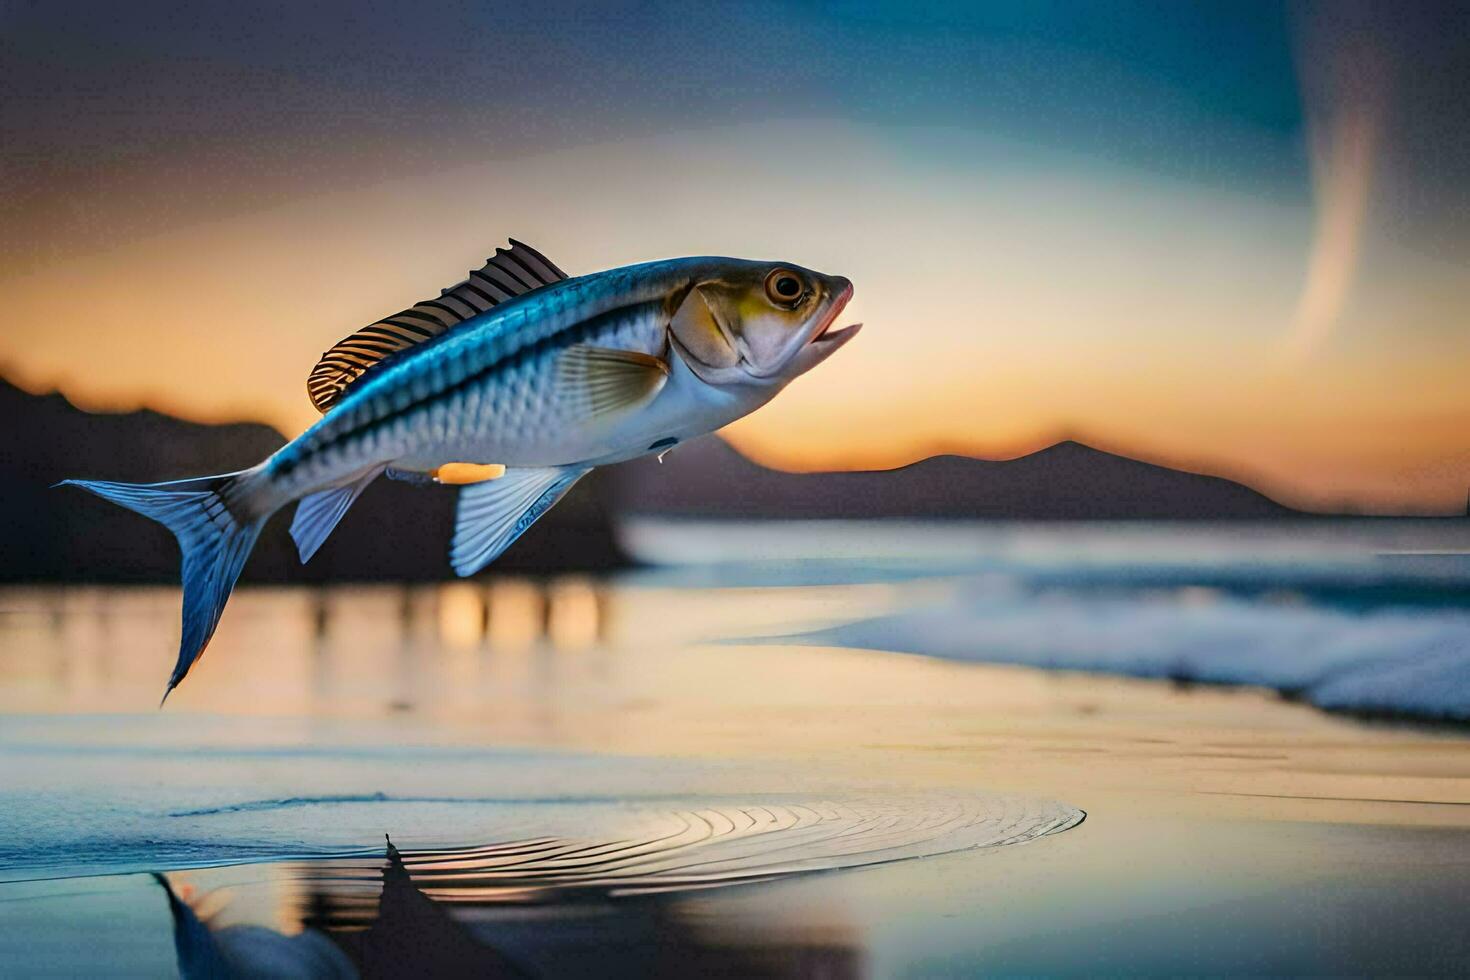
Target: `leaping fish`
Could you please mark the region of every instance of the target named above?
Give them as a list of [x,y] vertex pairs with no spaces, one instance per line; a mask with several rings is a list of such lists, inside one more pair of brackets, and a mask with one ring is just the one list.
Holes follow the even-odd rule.
[[300,500],[290,531],[303,563],[311,558],[362,491],[382,474],[424,482],[461,485],[449,561],[458,576],[471,576],[495,559],[593,467],[651,454],[724,426],[764,405],[793,379],[817,366],[856,334],[859,325],[831,329],[853,292],[851,281],[786,263],[707,256],[661,260],[570,278],[536,249],[513,240],[467,279],[401,312],[362,328],[326,351],[308,378],[308,394],[324,417],[263,462],[238,472],[153,484],[65,480],[163,524],[175,534],[182,552],[183,622],[179,653],[164,698],[181,682],[208,644],[243,565],[267,520],[280,508]]

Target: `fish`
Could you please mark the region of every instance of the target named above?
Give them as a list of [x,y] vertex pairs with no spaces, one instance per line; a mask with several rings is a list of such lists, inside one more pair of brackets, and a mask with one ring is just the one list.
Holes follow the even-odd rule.
[[704,256],[664,259],[571,277],[533,247],[513,239],[464,280],[417,304],[356,331],[325,351],[307,378],[307,393],[323,417],[264,461],[243,471],[150,484],[74,479],[64,481],[161,523],[175,535],[181,551],[182,633],[164,701],[204,653],[251,549],[271,515],[298,501],[290,531],[303,564],[311,558],[362,492],[380,476],[459,489],[449,559],[457,576],[471,576],[491,563],[594,468],[664,451],[751,414],[852,339],[862,325],[833,326],[854,292],[851,281],[786,262]]

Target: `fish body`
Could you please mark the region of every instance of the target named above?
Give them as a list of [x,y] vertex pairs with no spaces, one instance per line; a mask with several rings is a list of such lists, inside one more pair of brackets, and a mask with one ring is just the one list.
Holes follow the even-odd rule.
[[442,471],[460,482],[494,476],[462,487],[450,560],[457,573],[468,576],[493,560],[591,468],[663,450],[726,425],[760,407],[851,338],[857,327],[828,330],[852,294],[850,282],[787,263],[708,257],[669,259],[569,279],[537,251],[514,242],[463,283],[346,338],[323,356],[307,387],[325,417],[260,464],[238,473],[149,485],[66,480],[170,526],[183,550],[184,634],[169,691],[179,683],[206,646],[245,559],[267,518],[291,502],[301,500],[292,528],[303,562],[309,559],[364,488],[384,472],[432,483]]
[[565,280],[524,295],[409,351],[397,362],[356,386],[318,423],[275,454],[265,468],[272,492],[261,500],[283,503],[340,481],[343,477],[386,459],[398,471],[430,471],[446,460],[492,460],[508,467],[593,466],[642,456],[660,438],[686,439],[720,428],[769,401],[780,389],[774,384],[710,385],[701,380],[682,358],[669,361],[669,377],[655,397],[634,412],[590,416],[578,400],[567,397],[558,361],[572,345],[631,351],[666,358],[671,297],[680,295],[694,278],[731,260],[693,258],[662,261]]

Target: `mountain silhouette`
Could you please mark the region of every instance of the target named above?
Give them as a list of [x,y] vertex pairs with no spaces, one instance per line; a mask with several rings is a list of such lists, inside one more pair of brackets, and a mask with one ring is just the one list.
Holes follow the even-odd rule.
[[[232,471],[255,465],[286,441],[273,427],[251,423],[203,425],[147,410],[118,414],[91,414],[76,408],[58,393],[36,397],[0,379],[0,557],[0,581],[175,582],[179,573],[179,552],[171,534],[156,523],[74,488],[52,488],[53,483],[68,477],[150,482]],[[422,487],[381,479],[366,491],[308,565],[301,566],[287,532],[292,507],[273,518],[246,566],[243,582],[434,581],[454,578],[447,559],[456,493],[443,487]],[[531,529],[484,574],[595,571],[625,566],[629,561],[616,542],[598,474],[591,475]]]
[[1029,520],[1262,519],[1298,514],[1252,489],[1226,479],[1172,469],[1066,441],[1014,460],[992,461],[949,455],[933,457],[898,469],[882,471],[791,473],[765,468],[747,459],[718,437],[706,437],[675,448],[662,464],[649,457],[612,468],[611,502],[619,512],[678,517],[769,518],[972,518]]

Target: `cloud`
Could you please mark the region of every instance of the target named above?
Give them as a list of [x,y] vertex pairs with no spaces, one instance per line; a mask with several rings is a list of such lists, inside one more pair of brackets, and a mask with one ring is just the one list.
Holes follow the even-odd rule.
[[1306,271],[1289,329],[1280,348],[1286,364],[1301,363],[1327,342],[1340,321],[1358,270],[1375,170],[1385,130],[1385,113],[1390,59],[1378,36],[1350,17],[1343,23],[1318,12],[1303,18],[1298,46],[1303,108],[1307,124],[1316,217]]

